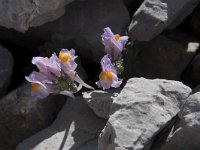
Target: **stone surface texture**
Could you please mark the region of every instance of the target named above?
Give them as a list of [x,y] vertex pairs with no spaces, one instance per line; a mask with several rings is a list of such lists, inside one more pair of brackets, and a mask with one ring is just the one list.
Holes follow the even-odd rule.
[[200,141],[199,143],[200,135],[200,92],[197,92],[189,97],[183,109],[179,114],[180,119],[173,127],[165,142],[159,149],[160,150],[167,150],[171,149],[176,150],[199,150],[200,146]]
[[78,97],[74,99],[68,99],[66,103],[59,114],[57,118],[51,126],[29,138],[24,141],[20,144],[18,145],[17,150],[26,150],[30,149],[35,150],[46,150],[44,149],[53,150],[62,150],[60,149],[67,150],[97,150],[97,142],[98,136],[100,132],[103,128],[106,123],[106,119],[101,119],[94,114],[92,110],[88,107],[83,98],[79,97]]
[[65,8],[65,5],[70,3],[75,0],[47,0],[49,1],[43,0],[1,0],[0,3],[0,26],[2,26],[7,28],[11,28],[21,32],[25,32],[29,27],[38,26],[57,19],[63,15],[65,11],[64,6]]
[[109,118],[109,115],[113,100],[118,96],[119,92],[119,90],[113,90],[103,91],[99,90],[95,90],[93,91],[85,92],[83,93],[83,97],[86,102],[90,108],[94,111],[96,115],[102,118],[107,119]]
[[10,80],[12,75],[14,62],[12,61],[14,61],[11,53],[6,49],[4,47],[0,46],[0,80],[1,78],[0,87],[0,97],[2,97],[6,92],[8,85],[9,87]]
[[66,99],[66,97],[64,96],[50,96],[45,99],[37,99],[33,97],[30,96],[30,88],[31,88],[29,84],[27,84],[16,89],[0,100],[0,149],[3,150],[12,150],[16,148],[17,144],[26,138],[46,127],[52,123],[55,118],[55,117],[62,106]]
[[98,149],[101,150],[127,149],[142,150],[149,150],[151,146],[152,142],[154,138],[165,126],[180,110],[180,109],[185,102],[191,91],[191,89],[180,82],[174,81],[157,79],[155,80],[150,80],[142,78],[131,78],[127,83],[124,88],[118,96],[113,102],[111,110],[110,117],[105,127],[99,137],[98,142]]
[[129,27],[129,31],[130,35],[140,41],[149,41],[158,35],[163,31],[167,29],[172,29],[174,28],[182,22],[194,9],[198,4],[200,0],[175,0],[177,1],[171,0],[144,0],[144,1],[140,7],[135,13],[133,16],[132,21]]

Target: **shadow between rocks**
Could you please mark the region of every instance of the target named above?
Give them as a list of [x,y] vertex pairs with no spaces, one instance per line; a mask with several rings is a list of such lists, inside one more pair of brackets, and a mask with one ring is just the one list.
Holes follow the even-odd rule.
[[62,150],[66,149],[71,150],[79,149],[84,150],[93,150],[97,149],[97,139],[101,131],[105,125],[107,121],[108,120],[98,118],[93,112],[87,105],[82,98],[79,97],[75,99],[67,99],[66,103],[55,121],[51,126],[29,138],[24,141],[19,145],[18,144],[17,150],[27,150],[31,149],[36,150],[40,149],[57,150]]

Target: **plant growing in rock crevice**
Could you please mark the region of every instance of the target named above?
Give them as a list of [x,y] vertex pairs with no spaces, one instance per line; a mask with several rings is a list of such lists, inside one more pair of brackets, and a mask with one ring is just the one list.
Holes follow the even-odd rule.
[[118,74],[119,76],[123,71],[124,70],[123,63],[122,51],[125,49],[125,46],[128,40],[128,36],[121,36],[118,34],[114,34],[109,27],[106,27],[102,36],[102,42],[105,47],[105,51],[107,54],[102,58],[101,62],[101,66],[102,70],[100,74],[99,75],[99,81],[95,83],[97,84],[99,88],[108,89],[111,87],[117,88],[121,86],[122,80],[118,78]]
[[70,51],[66,49],[62,49],[60,52],[58,58],[56,54],[51,54],[53,55],[49,58],[45,57],[33,57],[32,62],[35,66],[36,65],[39,70],[39,72],[33,71],[30,75],[25,77],[27,81],[31,82],[31,95],[39,98],[43,98],[47,97],[50,93],[56,94],[60,94],[67,95],[74,98],[73,93],[79,92],[78,91],[83,87],[81,86],[85,86],[87,88],[92,89],[94,88],[90,86],[85,83],[79,76],[75,70],[77,68],[77,64],[75,62],[75,58],[78,56],[75,56],[75,51],[76,50],[72,49]]
[[[58,56],[54,53],[50,58],[46,57],[33,57],[32,62],[39,70],[39,72],[33,71],[30,75],[25,77],[27,81],[31,82],[31,95],[40,98],[44,98],[51,94],[61,94],[71,96],[69,97],[74,97],[73,93],[78,92],[83,86],[90,89],[94,89],[84,82],[79,76],[76,71],[77,65],[75,62],[76,57],[74,48],[70,50],[66,49],[62,49]],[[122,80],[118,78],[118,74],[120,76],[124,69],[123,64],[124,59],[123,58],[122,51],[124,51],[126,44],[128,40],[128,36],[121,36],[118,34],[114,34],[109,27],[106,27],[102,36],[102,42],[105,47],[106,54],[101,60],[101,68],[102,70],[99,75],[99,81],[95,83],[97,84],[99,88],[108,89],[112,87],[117,88],[121,86]]]

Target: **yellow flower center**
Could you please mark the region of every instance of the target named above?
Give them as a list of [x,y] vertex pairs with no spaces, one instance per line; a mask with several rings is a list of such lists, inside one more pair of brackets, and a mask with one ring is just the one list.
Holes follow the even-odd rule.
[[62,64],[66,63],[67,62],[71,60],[69,59],[71,59],[69,54],[65,52],[60,52],[59,55],[59,59],[60,59]]
[[107,83],[112,83],[113,77],[113,73],[108,71],[109,72],[102,71],[99,76],[99,79],[105,81]]
[[120,35],[119,34],[115,34],[114,37],[116,41],[119,41],[120,37]]
[[48,57],[44,57],[45,61],[46,60],[50,59]]
[[37,83],[32,83],[31,86],[31,91],[35,91],[38,90],[38,89],[41,85]]

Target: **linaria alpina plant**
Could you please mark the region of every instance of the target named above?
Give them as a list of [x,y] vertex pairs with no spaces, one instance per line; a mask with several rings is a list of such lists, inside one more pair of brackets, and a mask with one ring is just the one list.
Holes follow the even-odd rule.
[[104,29],[104,33],[102,35],[102,42],[105,47],[105,51],[109,56],[112,60],[118,60],[121,56],[122,51],[124,50],[125,44],[126,44],[128,40],[128,36],[121,36],[118,34],[114,34],[109,27],[107,27]]
[[58,58],[56,54],[51,54],[53,55],[49,58],[45,57],[33,57],[32,62],[35,66],[36,65],[39,70],[39,72],[33,71],[30,75],[25,77],[27,81],[31,82],[31,95],[41,99],[47,97],[50,93],[56,94],[60,94],[67,95],[71,97],[74,97],[73,93],[75,93],[79,91],[84,85],[87,88],[92,89],[94,88],[90,86],[83,81],[76,72],[75,69],[77,68],[77,64],[75,62],[75,58],[78,56],[75,56],[75,51],[76,50],[72,49],[70,51],[67,49],[62,49],[60,52]]
[[102,35],[102,42],[105,47],[105,52],[108,54],[104,56],[101,61],[101,66],[102,70],[99,76],[99,81],[95,83],[97,84],[99,88],[108,89],[111,87],[117,88],[121,85],[122,81],[123,80],[119,80],[117,74],[121,74],[123,70],[123,64],[122,51],[123,51],[128,40],[128,36],[121,36],[121,38],[119,34],[114,34],[109,27],[105,27],[107,28],[104,28],[104,32]]
[[123,80],[119,80],[117,76],[117,72],[116,69],[111,62],[111,61],[108,56],[109,55],[105,55],[102,59],[101,62],[101,66],[102,70],[99,76],[99,81],[95,83],[99,86],[97,87],[102,87],[104,89],[109,89],[111,87],[117,88],[121,85],[122,81]]

